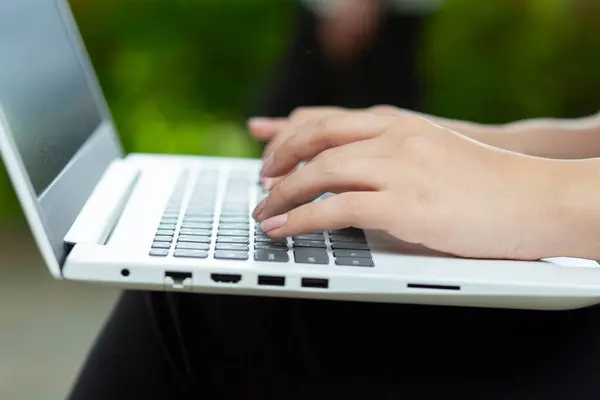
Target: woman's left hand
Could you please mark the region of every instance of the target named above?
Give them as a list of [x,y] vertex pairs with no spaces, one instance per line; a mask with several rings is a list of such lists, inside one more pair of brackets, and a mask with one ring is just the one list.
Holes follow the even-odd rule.
[[[264,160],[263,177],[287,176],[273,187],[269,195],[256,209],[253,215],[261,223],[263,230],[273,237],[283,237],[304,233],[349,227],[382,230],[406,242],[418,243],[435,250],[467,257],[492,258],[537,259],[561,254],[560,225],[555,218],[561,170],[555,161],[530,157],[490,147],[414,115],[383,115],[335,112],[328,116],[320,115],[294,128],[294,134],[290,135]],[[311,201],[326,193],[337,194],[324,200]],[[304,167],[294,170],[299,162],[310,160]]]

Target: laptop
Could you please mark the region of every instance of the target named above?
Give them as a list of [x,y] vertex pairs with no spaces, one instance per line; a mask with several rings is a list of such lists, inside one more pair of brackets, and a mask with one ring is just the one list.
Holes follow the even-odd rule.
[[124,154],[119,137],[67,2],[62,0],[7,0],[0,2],[0,152],[41,253],[52,276],[59,279],[110,285],[129,289],[399,303],[537,309],[570,309],[596,304],[600,295],[600,271],[597,263],[560,264],[546,261],[532,262],[460,259],[402,243],[382,233],[351,228],[334,231],[316,232],[285,239],[271,239],[262,232],[250,215],[257,202],[267,194],[257,185],[260,160],[143,154]]

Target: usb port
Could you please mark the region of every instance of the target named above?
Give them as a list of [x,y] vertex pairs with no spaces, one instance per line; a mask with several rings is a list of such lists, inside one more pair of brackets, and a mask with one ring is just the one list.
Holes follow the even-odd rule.
[[269,276],[259,275],[258,278],[258,285],[267,286],[285,286],[285,277],[279,276]]
[[166,286],[174,290],[191,290],[193,276],[191,272],[167,271],[165,273],[164,282]]
[[237,283],[241,280],[242,276],[239,274],[227,274],[213,273],[211,274],[211,278],[214,282],[221,283]]
[[329,281],[328,279],[318,278],[302,278],[301,285],[302,287],[307,288],[312,288],[327,289],[329,286]]

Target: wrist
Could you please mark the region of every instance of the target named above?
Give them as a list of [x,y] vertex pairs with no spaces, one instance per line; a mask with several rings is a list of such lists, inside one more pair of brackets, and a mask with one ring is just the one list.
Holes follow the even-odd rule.
[[569,161],[545,161],[554,165],[548,169],[549,194],[546,211],[547,224],[541,223],[542,230],[539,234],[545,239],[544,250],[548,257],[570,257],[600,260],[600,159]]

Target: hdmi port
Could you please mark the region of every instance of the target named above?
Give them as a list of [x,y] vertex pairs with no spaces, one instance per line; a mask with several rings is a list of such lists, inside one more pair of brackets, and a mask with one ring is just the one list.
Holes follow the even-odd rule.
[[221,283],[237,283],[241,280],[242,276],[239,274],[225,274],[213,273],[211,274],[211,278],[214,282]]

